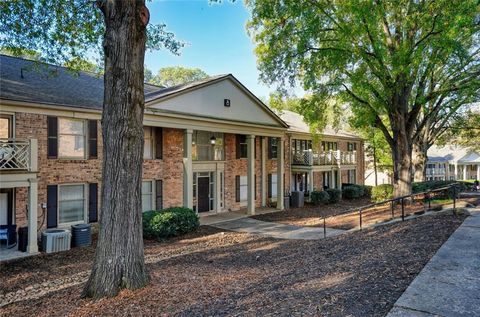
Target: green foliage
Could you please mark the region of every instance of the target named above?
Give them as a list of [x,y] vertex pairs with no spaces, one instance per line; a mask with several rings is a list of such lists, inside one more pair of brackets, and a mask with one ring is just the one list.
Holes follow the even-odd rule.
[[143,222],[143,237],[149,239],[161,239],[181,235],[196,230],[199,226],[199,219],[197,214],[193,210],[182,207],[172,207],[159,211],[148,211],[143,213],[142,224]]
[[103,68],[99,65],[79,57],[75,57],[69,60],[70,61],[65,62],[63,66],[68,68],[71,70],[79,70],[98,74],[102,74],[103,72]]
[[173,67],[169,67],[161,68],[156,75],[148,82],[158,85],[168,87],[208,78],[208,74],[202,70],[198,68],[189,68],[178,66]]
[[349,185],[342,188],[342,197],[346,199],[354,199],[364,197],[366,194],[365,190],[365,186],[359,185]]
[[467,109],[469,110],[458,114],[452,121],[451,125],[437,142],[439,145],[454,144],[467,148],[473,151],[480,151],[480,110]]
[[310,194],[311,200],[314,205],[327,204],[329,203],[330,199],[330,198],[329,194],[325,191],[312,191]]
[[376,128],[380,130],[391,149],[384,154],[394,153],[394,180],[399,184],[404,181],[407,186],[397,188],[409,188],[410,179],[400,180],[400,173],[406,174],[411,166],[403,159],[410,155],[411,145],[414,139],[415,125],[437,119],[436,114],[450,105],[446,100],[453,100],[460,94],[470,96],[477,93],[480,88],[479,72],[480,68],[479,31],[478,14],[480,5],[477,0],[402,1],[388,1],[380,3],[373,1],[293,1],[247,0],[246,4],[251,11],[251,18],[247,26],[250,34],[256,44],[255,51],[262,80],[269,85],[276,85],[281,88],[301,84],[303,89],[312,93],[313,99],[301,113],[306,113],[307,121],[323,124],[321,115],[328,101],[348,105],[358,126],[368,129]]
[[341,200],[342,196],[342,192],[340,189],[336,189],[330,188],[325,191],[328,193],[329,197],[329,204],[333,204],[338,202]]
[[371,198],[373,186],[363,185],[357,185],[360,186],[363,188],[364,193],[363,197],[370,198]]
[[452,198],[454,191],[458,193],[469,189],[472,185],[467,182],[451,181],[428,181],[424,182],[417,182],[412,184],[412,193],[420,193],[441,188],[446,187],[455,183],[455,189],[452,187],[442,193],[435,194],[440,197]]
[[359,188],[354,186],[347,186],[343,188],[342,189],[342,197],[345,199],[356,199],[361,197],[359,190]]
[[390,184],[382,184],[372,188],[371,199],[375,202],[379,202],[393,198],[393,186]]
[[[99,58],[103,55],[103,48],[102,44],[105,27],[102,13],[93,1],[77,0],[21,0],[17,1],[0,1],[0,47],[11,49],[15,56],[23,56],[22,52],[28,51],[37,52],[41,56],[40,60],[58,65],[62,65],[76,58],[87,60],[92,54]],[[166,31],[166,24],[147,25],[147,50],[165,49],[177,55],[185,44],[175,39],[174,34]]]

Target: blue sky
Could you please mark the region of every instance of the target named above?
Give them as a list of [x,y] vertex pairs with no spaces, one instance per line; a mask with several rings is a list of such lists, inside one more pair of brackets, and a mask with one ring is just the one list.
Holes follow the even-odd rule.
[[209,5],[208,0],[193,0],[187,1],[177,0],[157,1],[147,3],[151,17],[150,23],[167,23],[167,30],[175,33],[177,39],[188,42],[187,46],[183,49],[180,56],[176,56],[167,51],[147,52],[145,62],[148,68],[152,70],[155,75],[160,67],[173,66],[197,67],[212,75],[231,73],[258,97],[268,97],[269,93],[274,88],[269,88],[258,81],[259,73],[256,67],[256,58],[253,51],[254,46],[246,31],[245,27],[249,14],[242,1],[231,2],[225,1],[221,4]]

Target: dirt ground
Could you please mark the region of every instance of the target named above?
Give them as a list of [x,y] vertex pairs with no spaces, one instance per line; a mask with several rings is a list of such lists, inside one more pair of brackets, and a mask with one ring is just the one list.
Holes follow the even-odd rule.
[[[449,214],[437,214],[404,222],[315,241],[279,240],[240,233],[222,232],[205,226],[197,233],[163,243],[153,242],[146,243],[146,254],[184,254],[169,259],[148,265],[151,279],[150,284],[143,289],[135,291],[123,291],[117,298],[97,300],[80,299],[81,285],[58,291],[38,299],[14,303],[0,309],[0,315],[11,316],[140,316],[288,316],[297,315],[320,316],[385,316],[396,300],[442,244],[461,223],[465,217]],[[2,280],[0,294],[19,288],[25,288],[30,284],[89,268],[94,248],[87,248],[82,250],[75,249],[63,254],[43,256],[10,263],[0,268]]]

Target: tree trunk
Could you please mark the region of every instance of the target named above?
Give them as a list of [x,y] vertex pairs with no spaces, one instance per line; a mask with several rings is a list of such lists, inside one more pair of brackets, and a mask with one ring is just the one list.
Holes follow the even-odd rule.
[[145,286],[149,280],[145,266],[142,233],[141,188],[143,154],[144,72],[144,60],[146,40],[146,26],[148,22],[148,11],[143,0],[97,1],[104,15],[106,28],[104,40],[105,61],[104,90],[104,106],[102,116],[103,148],[102,193],[99,237],[92,272],[83,292],[83,296],[96,298],[116,296],[122,288],[135,289]]
[[407,135],[405,125],[405,116],[396,116],[394,123],[393,134],[392,154],[393,164],[394,197],[405,196],[411,194],[412,188],[412,173],[411,166],[412,168],[411,157],[412,151],[410,138]]
[[414,171],[414,181],[417,182],[424,182],[426,179],[426,174],[427,152],[427,147],[417,143],[413,143],[412,155],[412,159]]

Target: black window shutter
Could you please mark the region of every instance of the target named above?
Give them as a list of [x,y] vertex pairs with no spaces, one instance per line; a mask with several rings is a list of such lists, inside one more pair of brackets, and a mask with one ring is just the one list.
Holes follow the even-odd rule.
[[91,159],[95,159],[98,157],[97,142],[98,139],[97,120],[88,120],[88,144],[89,148],[88,157]]
[[241,140],[240,135],[237,134],[236,137],[236,159],[240,159],[241,157],[241,145],[240,147]]
[[235,194],[236,202],[240,202],[240,177],[241,176],[237,175],[235,177],[235,189],[236,193]]
[[56,117],[48,116],[47,119],[47,127],[48,139],[47,152],[48,158],[57,158],[58,156],[58,118]]
[[257,182],[256,173],[254,176],[254,198],[256,201],[257,197]]
[[56,185],[48,185],[47,188],[47,228],[53,228],[57,227],[57,202],[58,186]]
[[155,127],[154,131],[155,135],[154,134],[155,146],[155,158],[158,159],[162,159],[163,157],[163,129],[160,127]]
[[268,174],[268,198],[271,198],[272,196],[272,174]]
[[156,180],[156,207],[155,205],[156,210],[162,210],[163,208],[163,181],[161,180]]
[[88,209],[89,211],[88,216],[89,214],[88,221],[90,223],[99,221],[98,220],[98,184],[96,183],[90,183],[89,186],[89,200]]

